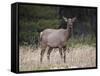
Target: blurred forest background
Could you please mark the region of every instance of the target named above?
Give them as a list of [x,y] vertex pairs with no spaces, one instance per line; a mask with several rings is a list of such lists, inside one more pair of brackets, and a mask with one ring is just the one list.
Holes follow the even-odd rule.
[[39,36],[40,32],[47,28],[56,28],[54,29],[65,28],[63,29],[67,28],[66,25],[66,24],[62,18],[64,16],[68,18],[77,17],[77,19],[75,23],[74,24],[73,33],[73,37],[70,42],[70,46],[71,45],[71,41],[76,44],[77,42],[80,43],[89,44],[89,45],[93,43],[96,43],[96,35],[97,19],[97,9],[95,8],[80,7],[66,6],[57,6],[41,5],[19,5],[19,44],[22,45],[31,45],[35,47],[38,46],[39,42]]

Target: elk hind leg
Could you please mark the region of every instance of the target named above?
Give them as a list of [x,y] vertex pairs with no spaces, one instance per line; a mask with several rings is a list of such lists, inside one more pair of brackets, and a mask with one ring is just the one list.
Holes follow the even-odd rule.
[[42,62],[43,56],[45,52],[46,48],[42,48],[40,55],[41,57],[40,58],[40,62]]

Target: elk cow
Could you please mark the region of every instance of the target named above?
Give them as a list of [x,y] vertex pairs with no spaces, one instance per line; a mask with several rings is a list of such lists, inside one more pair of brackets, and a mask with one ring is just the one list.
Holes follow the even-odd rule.
[[65,29],[46,29],[40,33],[41,43],[41,49],[40,58],[40,62],[42,62],[43,56],[47,47],[49,48],[47,53],[47,57],[49,61],[50,59],[50,53],[51,53],[53,48],[59,48],[59,52],[61,56],[61,58],[64,58],[64,62],[66,62],[65,59],[66,61],[65,57],[66,59],[66,41],[67,43],[70,37],[71,37],[71,33],[73,28],[73,23],[75,22],[76,18],[77,17],[69,18],[63,17],[64,21],[65,20],[67,28]]

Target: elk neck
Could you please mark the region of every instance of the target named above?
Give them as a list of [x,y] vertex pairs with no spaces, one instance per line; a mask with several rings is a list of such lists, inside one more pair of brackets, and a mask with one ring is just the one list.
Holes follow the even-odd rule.
[[72,29],[74,28],[67,27],[66,32],[65,30],[65,35],[68,40],[70,38],[72,34]]

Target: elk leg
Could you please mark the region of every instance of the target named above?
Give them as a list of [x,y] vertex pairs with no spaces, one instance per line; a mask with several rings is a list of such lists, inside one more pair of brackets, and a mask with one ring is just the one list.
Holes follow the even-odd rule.
[[67,46],[67,51],[69,54],[70,50]]
[[66,47],[64,45],[63,49],[64,57],[64,64],[66,61]]
[[63,57],[62,48],[59,48],[59,52],[62,60]]
[[50,54],[53,48],[49,47],[47,54],[47,57],[49,61],[50,59]]
[[42,61],[42,59],[45,52],[45,48],[44,47],[41,51],[40,56],[41,54],[40,61],[41,63]]

